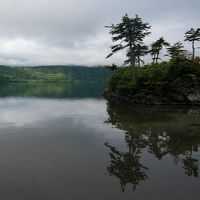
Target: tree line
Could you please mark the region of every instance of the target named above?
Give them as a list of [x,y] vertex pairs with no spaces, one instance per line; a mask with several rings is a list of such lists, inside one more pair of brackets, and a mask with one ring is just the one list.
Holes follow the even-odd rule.
[[[121,22],[117,24],[112,24],[105,27],[109,29],[109,32],[112,36],[112,40],[115,44],[111,46],[111,53],[105,58],[108,58],[119,51],[123,50],[127,50],[126,55],[127,59],[123,63],[132,67],[140,67],[142,62],[144,65],[144,60],[142,59],[145,55],[150,54],[152,58],[152,63],[158,63],[159,60],[161,60],[160,56],[163,48],[166,47],[168,52],[167,56],[171,58],[175,58],[180,57],[188,58],[194,61],[197,47],[196,46],[196,42],[200,41],[200,28],[195,28],[197,29],[192,28],[185,33],[185,37],[184,41],[190,42],[192,46],[192,54],[185,50],[183,44],[179,41],[172,45],[168,42],[162,37],[160,38],[149,46],[144,43],[144,39],[151,34],[151,26],[148,22],[144,22],[137,14],[134,18],[130,18],[127,14],[123,16]],[[113,69],[116,67],[113,63],[112,67]]]

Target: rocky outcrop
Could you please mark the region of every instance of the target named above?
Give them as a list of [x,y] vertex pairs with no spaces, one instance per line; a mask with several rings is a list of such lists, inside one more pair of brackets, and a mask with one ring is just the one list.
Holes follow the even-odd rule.
[[181,105],[196,106],[200,106],[200,93],[197,94],[199,95],[191,95],[187,97],[189,98],[183,98],[181,97],[175,100],[171,101],[168,99],[162,99],[162,100],[155,97],[149,96],[146,97],[142,96],[123,95],[108,91],[104,91],[104,92],[103,96],[107,99],[112,101],[113,100],[130,103],[132,104],[136,104],[155,105]]

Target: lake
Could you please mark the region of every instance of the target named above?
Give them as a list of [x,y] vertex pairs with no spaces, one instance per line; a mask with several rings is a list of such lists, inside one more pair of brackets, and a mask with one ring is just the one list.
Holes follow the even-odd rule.
[[130,106],[112,102],[107,102],[101,95],[106,85],[99,83],[75,84],[62,84],[34,83],[30,84],[22,83],[0,84],[0,200],[62,200],[66,199],[73,200],[148,200],[200,200],[200,180],[199,176],[200,160],[200,108],[155,107],[139,106]]

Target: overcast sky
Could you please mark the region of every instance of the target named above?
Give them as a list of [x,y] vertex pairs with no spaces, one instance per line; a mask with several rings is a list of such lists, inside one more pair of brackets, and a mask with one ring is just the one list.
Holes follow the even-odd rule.
[[[107,30],[104,26],[120,22],[122,16],[126,13],[133,18],[137,13],[145,22],[149,22],[152,26],[152,33],[147,40],[148,44],[162,36],[169,42],[173,43],[179,40],[184,40],[184,34],[188,29],[200,27],[200,0],[122,0],[0,0],[0,64],[17,65],[34,65],[57,64],[70,64],[93,65],[111,64],[113,62],[121,64],[124,60],[122,53],[117,54],[109,59],[104,59],[109,52],[109,46],[113,44]],[[185,43],[186,47],[189,48],[188,43]]]

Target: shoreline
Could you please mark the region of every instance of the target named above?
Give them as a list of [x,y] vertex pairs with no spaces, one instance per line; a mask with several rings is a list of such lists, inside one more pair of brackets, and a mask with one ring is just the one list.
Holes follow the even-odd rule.
[[114,92],[112,92],[104,91],[103,95],[105,99],[109,100],[110,101],[117,101],[123,103],[128,103],[133,105],[137,105],[158,106],[200,106],[200,100],[195,100],[193,101],[187,100],[188,101],[180,100],[176,102],[162,101],[162,102],[152,98],[153,97],[136,97],[129,95],[131,96],[125,95],[121,95]]

